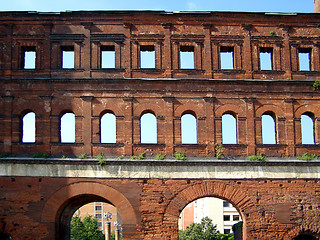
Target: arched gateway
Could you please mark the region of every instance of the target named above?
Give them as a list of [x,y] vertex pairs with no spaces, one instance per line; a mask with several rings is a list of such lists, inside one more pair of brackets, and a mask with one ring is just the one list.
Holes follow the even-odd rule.
[[70,239],[70,222],[73,214],[78,208],[88,203],[95,201],[101,201],[110,203],[117,208],[123,221],[122,223],[124,234],[124,236],[131,231],[137,229],[137,219],[136,214],[130,202],[121,193],[114,189],[101,183],[89,182],[79,182],[70,184],[63,187],[53,194],[46,203],[43,209],[41,217],[42,222],[50,223],[55,229],[55,239],[58,240],[62,239],[66,240]]

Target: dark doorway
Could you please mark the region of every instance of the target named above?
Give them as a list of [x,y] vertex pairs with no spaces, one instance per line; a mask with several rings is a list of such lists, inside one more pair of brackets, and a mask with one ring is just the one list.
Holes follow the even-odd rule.
[[301,234],[299,235],[292,240],[316,240],[316,238],[311,235],[307,234]]

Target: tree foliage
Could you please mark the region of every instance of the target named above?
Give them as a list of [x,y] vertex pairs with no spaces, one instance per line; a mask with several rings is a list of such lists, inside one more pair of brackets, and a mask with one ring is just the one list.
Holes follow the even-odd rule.
[[93,217],[88,215],[83,220],[79,217],[78,216],[72,217],[70,229],[70,234],[71,240],[104,240],[105,238],[104,233],[103,235],[102,231],[98,230],[97,220]]
[[179,231],[179,240],[233,240],[233,234],[226,235],[222,234],[220,234],[216,227],[216,225],[213,225],[212,220],[208,217],[206,217],[201,220],[201,223],[193,223],[189,226],[183,231]]

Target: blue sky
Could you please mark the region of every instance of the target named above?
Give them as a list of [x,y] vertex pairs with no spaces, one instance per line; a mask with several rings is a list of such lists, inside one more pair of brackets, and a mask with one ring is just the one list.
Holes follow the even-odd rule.
[[270,12],[313,12],[313,0],[267,0],[262,1],[252,0],[178,0],[174,1],[170,0],[120,0],[116,1],[112,0],[92,0],[88,1],[76,0],[57,0],[53,1],[37,0],[12,0],[8,1],[2,1],[0,5],[0,11],[37,11],[54,12],[70,10],[148,10],[185,11],[197,11],[201,10],[212,11],[247,11]]

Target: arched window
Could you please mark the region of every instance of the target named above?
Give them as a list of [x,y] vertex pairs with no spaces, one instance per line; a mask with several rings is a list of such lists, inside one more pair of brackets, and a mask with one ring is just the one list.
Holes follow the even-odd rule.
[[150,144],[158,143],[157,142],[157,121],[155,115],[151,113],[146,113],[142,115],[140,119],[140,123],[141,143]]
[[106,113],[101,117],[100,121],[101,143],[116,143],[116,117],[114,114],[110,113]]
[[263,144],[276,144],[276,126],[273,113],[264,113],[261,118],[262,124],[262,140]]
[[314,117],[312,113],[305,113],[301,115],[301,132],[302,144],[315,144],[314,131]]
[[23,118],[22,119],[22,142],[27,143],[33,143],[35,142],[36,130],[35,116],[36,116],[34,112],[30,112],[26,114],[25,114]]
[[75,141],[75,117],[74,113],[70,112],[63,114],[61,118],[60,119],[60,138],[62,143],[74,143]]
[[181,143],[184,144],[197,144],[197,122],[196,117],[191,114],[183,114],[181,118]]
[[224,114],[222,117],[222,143],[225,144],[237,144],[237,124],[236,119],[233,115],[229,114]]

